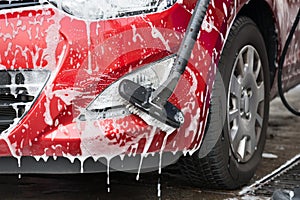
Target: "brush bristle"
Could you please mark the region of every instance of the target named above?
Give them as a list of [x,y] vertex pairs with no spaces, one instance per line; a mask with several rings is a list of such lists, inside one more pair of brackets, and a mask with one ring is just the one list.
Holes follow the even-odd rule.
[[126,106],[126,107],[129,111],[131,113],[138,116],[143,120],[149,125],[155,127],[157,127],[168,134],[169,134],[175,131],[176,129],[164,123],[163,123],[147,114],[125,100],[121,98],[120,102],[124,105]]

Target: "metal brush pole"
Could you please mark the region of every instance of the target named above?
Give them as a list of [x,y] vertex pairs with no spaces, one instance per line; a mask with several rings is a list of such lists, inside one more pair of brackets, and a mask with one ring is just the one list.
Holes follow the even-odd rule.
[[197,40],[201,27],[203,21],[209,4],[209,0],[198,0],[192,16],[190,21],[184,38],[181,44],[175,61],[172,67],[172,69],[168,78],[158,89],[153,92],[152,98],[152,102],[160,105],[167,101],[172,94],[176,87],[178,83],[181,76],[184,72],[191,56],[192,51]]

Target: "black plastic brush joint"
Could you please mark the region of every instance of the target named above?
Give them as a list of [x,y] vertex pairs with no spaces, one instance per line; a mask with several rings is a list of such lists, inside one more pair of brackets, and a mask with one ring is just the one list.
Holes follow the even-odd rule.
[[172,72],[174,73],[171,73],[167,80],[156,90],[153,93],[152,98],[152,102],[156,104],[164,104],[164,102],[168,101],[168,100],[173,93],[181,76],[181,74],[177,72]]
[[143,112],[149,115],[155,119],[170,126],[174,128],[179,128],[182,124],[184,122],[184,118],[182,112],[175,106],[168,101],[157,104],[150,100],[152,95],[153,90],[140,85],[130,80],[124,79],[126,80],[122,80],[119,86],[119,92],[122,98],[123,98],[129,102],[134,106]]

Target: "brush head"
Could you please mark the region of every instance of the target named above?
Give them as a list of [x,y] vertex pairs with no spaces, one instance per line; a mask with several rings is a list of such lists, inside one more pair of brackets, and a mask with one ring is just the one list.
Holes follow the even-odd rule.
[[[126,80],[122,80],[119,86],[119,93],[122,98],[127,101],[130,105],[135,107],[130,109],[131,112],[140,116],[149,124],[154,125],[149,122],[154,120],[158,124],[162,124],[166,125],[175,129],[179,128],[184,122],[184,116],[182,112],[178,108],[168,101],[166,101],[159,105],[153,103],[150,99],[153,91],[151,88],[147,88],[136,83],[130,80],[124,79]],[[150,115],[153,120],[148,119]],[[147,117],[143,115],[149,115]],[[159,127],[161,126],[155,125]]]
[[176,129],[164,123],[163,123],[147,114],[141,111],[134,106],[130,104],[127,104],[126,107],[129,111],[129,112],[138,116],[149,125],[155,127],[156,127],[165,132],[168,134],[169,134],[175,131]]

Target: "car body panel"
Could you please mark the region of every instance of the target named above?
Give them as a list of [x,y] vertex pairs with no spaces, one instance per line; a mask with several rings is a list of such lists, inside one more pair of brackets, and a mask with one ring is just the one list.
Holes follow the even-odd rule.
[[[270,7],[273,11],[275,23],[278,35],[278,54],[277,63],[278,63],[284,47],[288,36],[291,30],[291,28],[296,18],[297,13],[300,6],[300,2],[296,1],[292,1],[266,0]],[[283,87],[285,91],[299,84],[300,70],[299,72],[300,60],[300,50],[299,46],[300,42],[300,29],[299,24],[298,26],[292,40],[290,46],[289,44],[289,49],[286,56],[283,71]],[[272,89],[271,96],[277,95],[277,81],[275,81]]]

